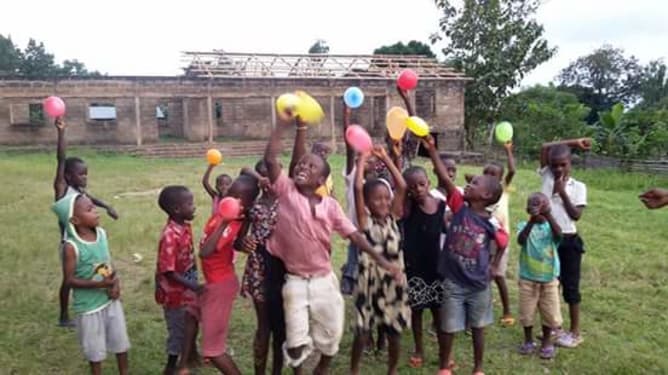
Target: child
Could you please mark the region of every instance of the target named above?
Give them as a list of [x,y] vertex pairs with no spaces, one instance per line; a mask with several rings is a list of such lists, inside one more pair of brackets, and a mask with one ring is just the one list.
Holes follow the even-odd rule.
[[197,321],[198,317],[197,296],[201,289],[198,280],[196,264],[193,251],[193,241],[190,221],[194,219],[195,209],[193,194],[184,186],[167,186],[160,192],[158,203],[161,209],[167,214],[169,218],[161,234],[158,250],[156,273],[155,301],[162,306],[168,333],[166,342],[168,358],[164,373],[171,374],[176,370],[178,356],[182,355],[179,367],[187,366],[194,348],[197,334]]
[[[249,210],[244,226],[235,244],[235,249],[247,252],[248,256],[242,280],[241,295],[252,299],[255,308],[257,324],[253,345],[254,351],[255,374],[265,374],[270,336],[274,332],[273,345],[273,357],[272,374],[279,374],[282,366],[282,344],[284,340],[284,331],[277,327],[272,327],[270,315],[282,312],[282,305],[278,305],[275,310],[269,310],[267,294],[267,272],[268,254],[266,248],[266,242],[273,232],[277,217],[278,203],[267,179],[267,169],[263,159],[255,164],[255,170],[244,168],[241,173],[256,177],[260,183],[262,194]],[[244,237],[243,233],[247,233]]]
[[414,368],[420,368],[424,360],[422,313],[426,309],[431,310],[433,320],[436,326],[440,326],[440,317],[438,312],[442,299],[442,284],[438,272],[438,260],[441,249],[439,240],[444,226],[446,203],[431,196],[429,187],[430,183],[425,170],[421,167],[413,166],[404,171],[403,175],[408,187],[408,199],[406,211],[402,220],[402,230],[404,254],[409,291],[409,300],[411,308],[411,325],[414,341],[414,351],[409,360],[409,365]]
[[[88,170],[85,163],[82,159],[75,157],[66,158],[65,133],[65,123],[61,117],[55,118],[55,125],[57,129],[57,170],[54,182],[55,202],[67,195],[79,193],[86,194],[93,203],[98,207],[104,208],[109,216],[115,220],[118,219],[118,215],[112,207],[93,197],[85,191],[87,184],[87,174]],[[70,289],[65,281],[64,273],[59,292],[60,313],[59,318],[59,326],[64,327],[73,327],[74,323],[69,318],[68,309]],[[63,246],[64,242],[67,238],[67,233],[64,226],[60,223],[61,242],[59,248],[60,257],[62,266],[63,258]]]
[[[463,196],[450,179],[445,167],[439,158],[432,137],[427,137],[423,142],[429,153],[438,175],[445,183],[449,206],[453,213],[452,221],[446,235],[446,243],[438,262],[438,271],[443,277],[444,298],[440,313],[439,350],[440,374],[450,374],[453,365],[451,359],[454,334],[470,327],[472,329],[474,356],[474,374],[482,374],[482,365],[484,346],[484,327],[492,323],[492,300],[489,286],[490,276],[498,266],[507,244],[507,235],[502,228],[496,229],[490,221],[491,214],[485,208],[497,202],[502,194],[502,188],[498,179],[487,175],[476,176],[467,184]],[[499,249],[490,265],[490,248],[494,241]]]
[[321,157],[307,152],[295,164],[291,179],[282,171],[277,157],[281,151],[281,142],[286,125],[278,125],[272,133],[265,155],[269,178],[279,201],[278,220],[273,234],[268,241],[268,251],[284,262],[287,272],[283,293],[286,324],[286,342],[284,346],[286,361],[297,373],[301,373],[301,366],[315,346],[322,354],[315,373],[327,373],[332,357],[336,354],[343,331],[344,305],[336,277],[331,268],[331,233],[335,231],[350,240],[361,250],[369,253],[383,267],[391,271],[396,277],[400,277],[400,271],[374,251],[372,247],[345,216],[338,202],[330,196],[324,197],[315,194],[316,189],[323,184],[330,173],[330,167]]
[[[200,297],[200,301],[202,333],[202,352],[221,373],[228,374],[241,374],[232,358],[226,352],[226,345],[228,329],[235,297],[239,289],[239,283],[234,269],[233,258],[233,245],[242,225],[242,220],[223,221],[218,215],[212,215],[205,227],[203,236],[200,243],[200,256],[202,264],[202,268],[206,283]],[[240,175],[230,186],[227,196],[239,199],[242,207],[251,207],[259,192],[258,181],[252,177],[245,175]]]
[[210,175],[215,165],[210,164],[204,174],[202,180],[202,184],[204,188],[211,198],[212,200],[212,214],[216,213],[218,209],[218,204],[223,197],[226,196],[229,188],[232,183],[232,179],[229,175],[225,174],[221,174],[216,177],[215,182],[215,189],[211,187],[209,183]]
[[521,354],[532,354],[536,349],[536,345],[533,340],[532,330],[536,307],[540,311],[542,323],[542,339],[540,353],[540,357],[544,359],[551,359],[555,357],[556,351],[550,340],[551,332],[560,329],[562,322],[559,299],[559,260],[556,253],[557,245],[561,235],[561,230],[551,213],[550,205],[546,196],[541,193],[534,193],[529,196],[527,203],[527,212],[530,216],[529,222],[522,221],[518,227],[518,242],[521,247],[519,266],[519,272],[520,276],[519,285],[520,321],[524,328],[524,341],[519,350]]
[[579,286],[581,261],[584,250],[584,244],[577,232],[575,222],[579,220],[587,203],[587,190],[585,184],[574,179],[570,176],[571,162],[571,147],[587,150],[591,149],[591,140],[586,138],[569,140],[543,144],[541,151],[541,165],[540,174],[542,178],[542,193],[549,197],[552,209],[552,214],[562,230],[562,238],[558,248],[560,267],[560,279],[564,299],[569,307],[570,325],[570,332],[561,333],[557,340],[557,344],[564,347],[573,348],[582,343],[583,339],[580,333],[579,320],[579,307],[581,299]]
[[[361,356],[366,340],[375,325],[386,334],[389,343],[388,374],[396,374],[400,347],[400,335],[410,322],[410,311],[405,281],[396,282],[391,275],[377,264],[365,253],[360,256],[358,279],[354,300],[357,313],[356,329],[351,358],[351,374],[358,374]],[[391,188],[383,180],[375,179],[364,181],[364,171],[368,155],[362,155],[358,161],[355,182],[355,203],[358,226],[377,253],[396,266],[403,270],[403,256],[400,245],[401,239],[396,220],[402,217],[406,184],[397,168],[382,147],[375,147],[374,154],[388,166],[394,178],[396,189],[393,199]]]
[[99,225],[99,215],[92,200],[86,195],[81,193],[73,193],[65,196],[53,204],[53,209],[68,234],[63,247],[65,283],[73,290],[73,309],[77,313],[76,322],[79,340],[85,358],[89,361],[92,375],[102,374],[101,363],[106,357],[107,351],[116,354],[119,374],[128,374],[128,361],[127,352],[130,347],[122,305],[120,301],[120,281],[116,273],[112,268],[106,233]]

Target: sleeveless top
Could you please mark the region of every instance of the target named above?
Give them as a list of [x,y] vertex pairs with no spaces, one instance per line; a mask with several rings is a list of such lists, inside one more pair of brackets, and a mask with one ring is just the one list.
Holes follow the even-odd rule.
[[[112,271],[111,262],[106,233],[102,228],[98,227],[96,230],[97,236],[96,241],[90,242],[82,240],[76,233],[69,233],[68,238],[66,242],[72,245],[76,254],[76,258],[75,277],[79,279],[98,281],[102,281],[105,276],[111,275]],[[106,306],[110,301],[107,290],[102,288],[73,288],[73,309],[78,314],[83,314],[95,312]]]

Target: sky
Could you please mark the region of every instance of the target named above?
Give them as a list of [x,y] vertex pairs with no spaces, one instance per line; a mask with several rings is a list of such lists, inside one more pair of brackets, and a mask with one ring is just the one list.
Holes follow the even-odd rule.
[[[75,58],[85,63],[88,68],[112,75],[177,75],[182,71],[181,51],[206,51],[221,49],[231,52],[304,53],[318,39],[327,40],[332,54],[368,54],[380,46],[413,39],[428,42],[430,35],[438,30],[439,12],[432,0],[229,0],[207,1],[201,0],[177,1],[133,0],[97,1],[93,0],[54,1],[7,0],[0,15],[0,34],[11,37],[19,47],[24,48],[30,37],[42,41],[58,62]],[[576,59],[607,43],[636,56],[643,63],[660,58],[668,60],[668,26],[664,18],[668,13],[668,0],[545,0],[536,17],[545,27],[545,38],[558,49],[556,56],[533,71],[522,82],[523,86],[552,81],[563,68]],[[432,49],[439,52],[443,45],[434,45]]]

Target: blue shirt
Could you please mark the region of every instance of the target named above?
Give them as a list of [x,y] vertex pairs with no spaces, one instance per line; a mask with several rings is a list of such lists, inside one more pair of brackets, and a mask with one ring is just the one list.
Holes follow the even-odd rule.
[[[549,222],[546,221],[542,223],[534,223],[526,242],[521,249],[519,261],[519,274],[521,279],[539,282],[550,282],[556,279],[560,272],[560,265],[557,253],[558,244],[555,240]],[[526,227],[527,221],[519,222],[518,229],[518,234]]]

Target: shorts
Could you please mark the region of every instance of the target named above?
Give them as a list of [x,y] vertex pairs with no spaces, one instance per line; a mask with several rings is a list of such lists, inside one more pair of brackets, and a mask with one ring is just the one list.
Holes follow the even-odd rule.
[[[339,284],[334,272],[325,276],[308,278],[288,274],[282,291],[286,324],[286,341],[284,348],[286,362],[289,366],[296,367],[302,364],[314,348],[327,356],[334,356],[338,351],[344,328],[344,300],[339,288]],[[306,346],[299,358],[290,358],[286,349],[297,348],[301,346]]]
[[78,315],[76,319],[77,333],[84,357],[90,362],[102,362],[106,357],[106,353],[110,352],[115,354],[124,353],[130,349],[130,345],[122,305],[119,300],[113,300],[106,306],[94,312]]
[[184,307],[171,308],[163,307],[163,311],[168,333],[166,344],[166,350],[168,355],[179,355],[181,352],[184,338],[186,317],[190,314],[194,319],[199,319],[199,314],[196,306]]
[[218,357],[224,354],[227,348],[226,343],[230,320],[234,302],[239,290],[239,283],[236,275],[232,274],[223,280],[215,283],[205,284],[204,289],[200,296],[200,320],[202,335],[202,356],[210,358]]
[[499,263],[498,267],[493,275],[495,277],[503,277],[505,278],[506,276],[508,265],[510,249],[509,247],[506,247],[505,251],[504,251]]
[[579,288],[581,268],[582,256],[584,252],[584,243],[578,234],[572,235],[564,235],[558,247],[558,253],[560,264],[560,279],[564,299],[567,304],[578,304],[581,300],[580,288]]
[[521,279],[519,281],[519,299],[520,305],[519,309],[520,321],[523,327],[532,327],[534,324],[534,318],[537,308],[541,315],[542,325],[555,329],[560,328],[563,322],[560,308],[559,287],[559,281],[555,280],[548,282],[537,282]]
[[474,328],[482,328],[493,323],[492,295],[488,284],[483,290],[460,285],[448,279],[443,281],[444,295],[444,299],[440,310],[441,324],[441,331],[447,333],[453,333],[463,331],[469,327]]

